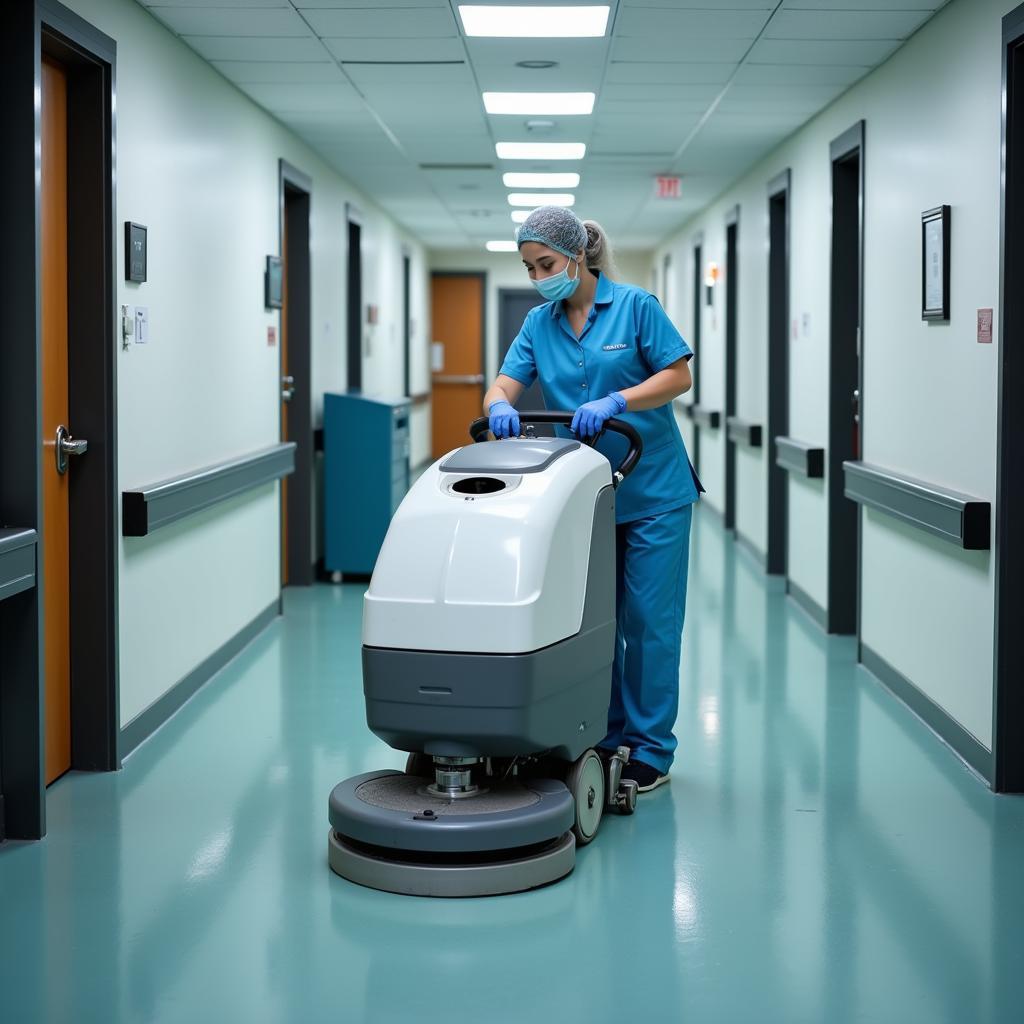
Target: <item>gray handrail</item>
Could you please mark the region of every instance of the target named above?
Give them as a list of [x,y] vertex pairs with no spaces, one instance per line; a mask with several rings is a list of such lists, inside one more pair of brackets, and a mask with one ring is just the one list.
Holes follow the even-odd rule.
[[845,461],[843,465],[844,475],[844,492],[846,497],[860,504],[874,508],[967,550],[986,550],[990,548],[991,532],[991,502],[902,475],[881,467],[860,461]]
[[158,529],[204,510],[223,501],[294,472],[296,443],[284,442],[258,451],[199,469],[183,475],[122,492],[122,535],[128,537],[146,536]]
[[824,478],[825,449],[790,437],[775,436],[775,461],[778,466],[790,472],[810,478]]
[[35,529],[21,528],[0,528],[0,601],[11,597],[36,585],[36,557],[37,535]]
[[737,416],[728,416],[727,421],[727,438],[737,443],[750,447],[761,448],[763,431],[761,425],[744,420]]

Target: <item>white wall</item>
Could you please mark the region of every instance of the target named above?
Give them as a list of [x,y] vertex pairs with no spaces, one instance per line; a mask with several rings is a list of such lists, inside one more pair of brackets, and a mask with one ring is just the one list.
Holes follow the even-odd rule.
[[[444,271],[483,272],[487,274],[486,303],[485,376],[490,383],[499,369],[498,355],[499,349],[499,313],[498,292],[503,289],[529,289],[532,285],[520,258],[517,253],[494,253],[478,250],[436,250],[429,253],[429,266],[431,270]],[[615,253],[616,269],[614,279],[624,283],[636,284],[650,288],[650,253],[623,251]]]
[[[424,249],[294,136],[217,73],[132,0],[68,0],[74,10],[117,42],[117,218],[148,225],[148,282],[118,285],[118,303],[149,307],[151,342],[120,353],[118,369],[119,478],[122,488],[149,483],[275,443],[279,438],[279,350],[267,346],[267,327],[279,325],[279,314],[263,310],[264,255],[278,252],[278,160],[282,157],[312,177],[312,319],[315,414],[319,419],[322,391],[345,388],[346,200],[355,202],[364,214],[364,301],[380,306],[380,324],[371,329],[366,388],[396,394],[402,387],[401,316],[401,248],[406,245],[413,258],[413,316],[418,328],[416,374],[425,387],[424,333],[429,319]],[[272,484],[145,538],[121,540],[119,581],[121,722],[128,723],[276,599],[279,591],[279,501],[277,485]],[[429,438],[415,436],[416,449],[429,445]]]
[[[690,252],[694,233],[704,232],[703,258],[724,264],[726,212],[740,204],[737,415],[764,424],[766,412],[766,184],[787,167],[792,169],[790,310],[800,327],[790,349],[791,436],[825,446],[828,440],[830,177],[829,142],[862,118],[866,121],[864,373],[864,460],[994,502],[997,346],[975,344],[975,310],[998,305],[1000,169],[1000,21],[1016,0],[954,0],[889,60],[792,137],[656,252],[657,266],[666,250],[686,275],[671,310],[684,330],[692,324]],[[991,746],[993,583],[992,554],[963,552],[878,514],[863,515],[862,640],[923,690],[983,743]],[[827,593],[827,523],[825,489],[821,482],[790,481],[790,578],[824,606]],[[941,204],[952,205],[951,323],[930,326],[920,320],[920,213]],[[762,549],[766,541],[766,449],[757,454],[740,451],[737,471],[737,526]],[[716,324],[705,315],[704,341],[694,372],[703,373],[702,401],[721,409],[725,395],[721,294]],[[702,433],[702,467],[710,503],[721,506],[724,445]]]

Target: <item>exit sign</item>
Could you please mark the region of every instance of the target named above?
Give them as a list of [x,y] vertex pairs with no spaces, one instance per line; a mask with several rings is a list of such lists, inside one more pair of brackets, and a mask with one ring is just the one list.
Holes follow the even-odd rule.
[[655,198],[672,200],[681,198],[681,177],[677,176],[672,176],[660,175],[655,177]]

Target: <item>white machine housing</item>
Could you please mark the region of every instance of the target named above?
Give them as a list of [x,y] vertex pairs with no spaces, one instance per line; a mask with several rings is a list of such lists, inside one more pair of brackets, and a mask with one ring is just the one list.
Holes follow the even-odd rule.
[[[473,466],[473,451],[499,446],[508,465],[528,465],[539,449],[550,452],[552,442],[512,439],[458,448],[430,466],[411,489],[392,519],[365,598],[362,641],[365,647],[466,653],[521,654],[539,650],[578,634],[583,619],[595,508],[599,493],[613,483],[609,461],[595,449],[566,440],[559,454],[538,471],[459,470],[458,465]],[[458,486],[483,477],[505,485],[496,493],[461,493]]]

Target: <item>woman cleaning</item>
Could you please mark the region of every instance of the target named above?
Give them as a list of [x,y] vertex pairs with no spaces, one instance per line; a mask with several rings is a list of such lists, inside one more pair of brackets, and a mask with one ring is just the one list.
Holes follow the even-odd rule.
[[[519,435],[520,425],[514,402],[538,377],[547,409],[576,410],[571,429],[581,438],[597,437],[610,417],[622,418],[640,431],[644,446],[641,462],[617,491],[617,635],[607,736],[602,745],[603,754],[625,744],[633,753],[622,777],[635,779],[641,793],[667,783],[677,743],[673,730],[678,710],[681,645],[685,606],[692,507],[702,489],[694,474],[672,411],[671,401],[691,388],[690,351],[654,296],[637,287],[615,283],[606,275],[612,259],[608,240],[598,223],[582,221],[568,209],[550,206],[534,210],[517,232],[517,246],[532,283],[548,302],[530,311],[484,401],[492,433],[499,438]],[[596,446],[617,465],[623,438],[607,435]]]

